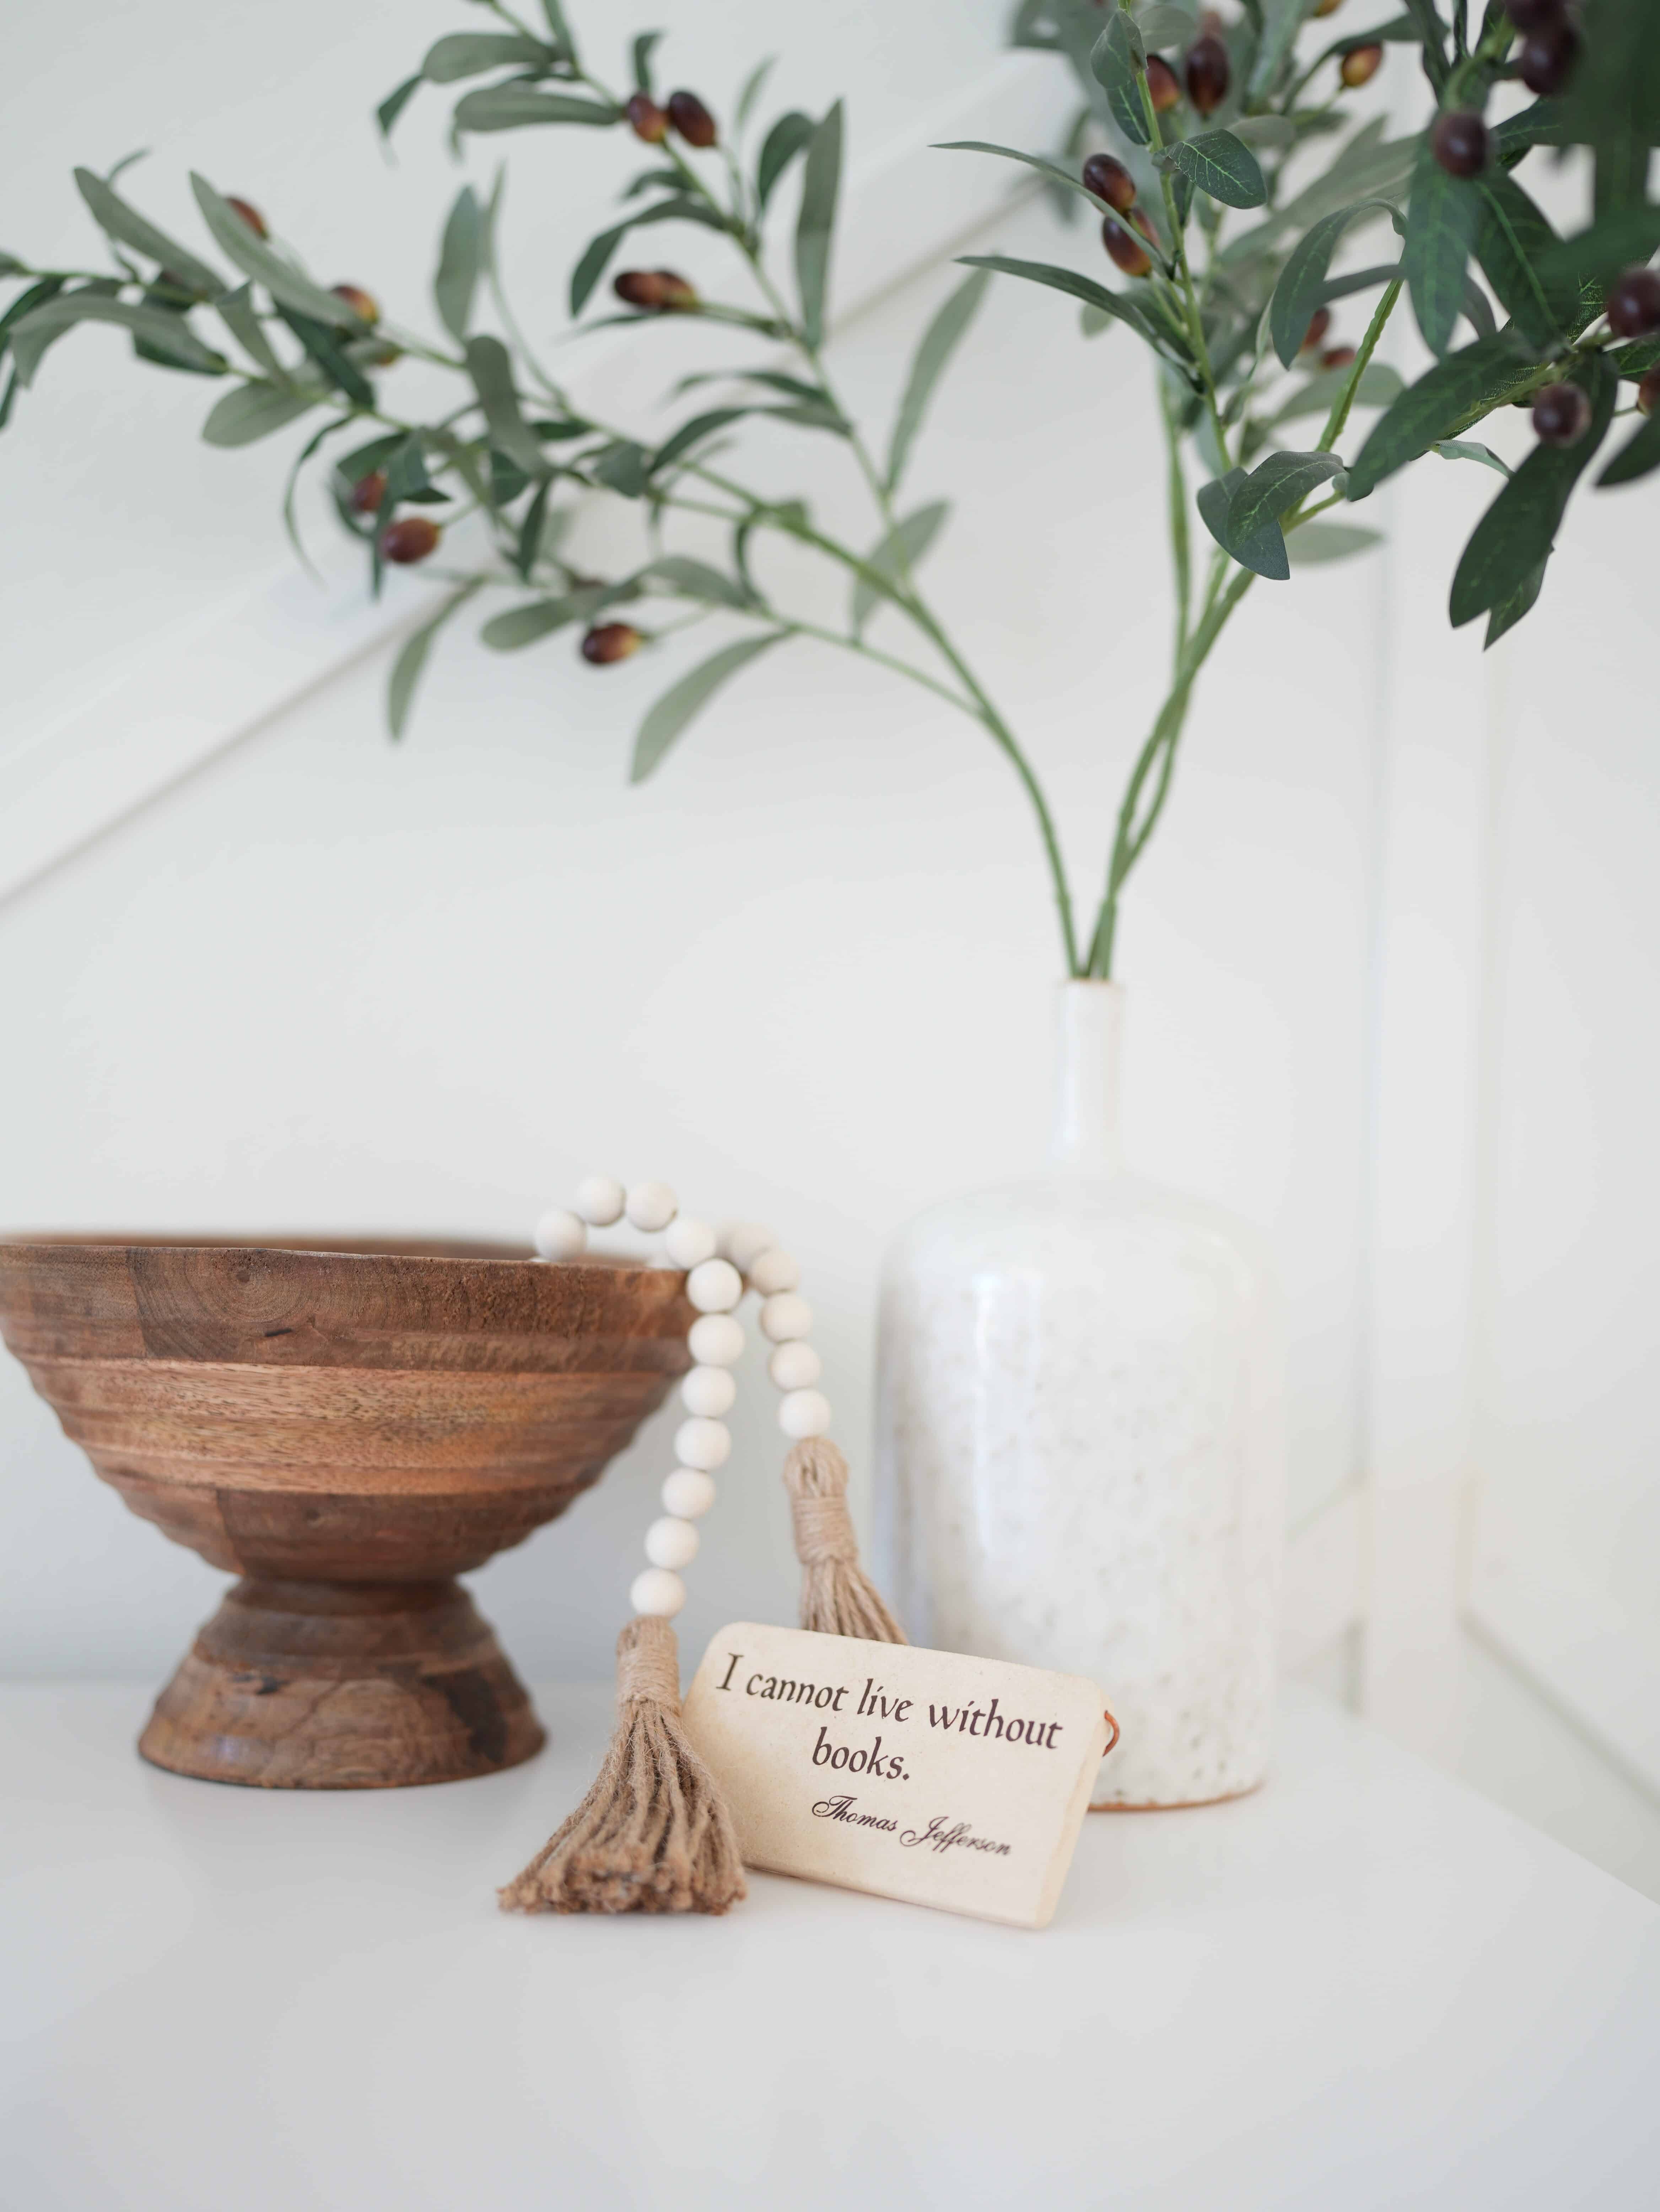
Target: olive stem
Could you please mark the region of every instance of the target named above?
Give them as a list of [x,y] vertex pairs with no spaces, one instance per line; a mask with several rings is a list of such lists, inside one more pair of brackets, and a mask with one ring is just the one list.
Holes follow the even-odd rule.
[[1403,289],[1402,279],[1396,278],[1384,288],[1347,380],[1332,407],[1317,450],[1324,453],[1332,451],[1346,424],[1360,382],[1381,337],[1383,330]]

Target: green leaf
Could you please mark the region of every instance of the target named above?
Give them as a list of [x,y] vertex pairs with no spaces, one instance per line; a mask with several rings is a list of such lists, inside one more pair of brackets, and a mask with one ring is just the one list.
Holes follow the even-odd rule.
[[746,405],[735,405],[709,410],[692,418],[676,431],[657,451],[650,462],[648,474],[656,474],[676,461],[707,436],[754,410]]
[[633,441],[618,440],[605,447],[591,463],[591,473],[596,479],[625,497],[639,497],[645,491],[650,480],[651,459],[645,448]]
[[554,58],[542,44],[516,33],[458,33],[439,38],[427,52],[420,75],[430,84],[445,84],[503,67],[544,67]]
[[843,105],[838,100],[815,130],[807,147],[801,203],[795,241],[795,262],[804,331],[809,345],[816,347],[823,338],[830,257],[840,176],[843,128]]
[[1426,343],[1439,356],[1446,354],[1463,301],[1466,263],[1474,246],[1484,202],[1470,181],[1449,175],[1436,161],[1427,135],[1421,147],[1414,173],[1403,255],[1403,270],[1410,291],[1415,315]]
[[1235,544],[1250,544],[1267,521],[1277,521],[1320,484],[1342,473],[1342,463],[1336,455],[1327,453],[1275,452],[1263,460],[1231,496],[1227,522],[1230,538]]
[[651,96],[653,88],[651,59],[653,50],[663,35],[661,32],[649,32],[637,36],[633,40],[631,55],[633,82],[636,89]]
[[1540,258],[1537,272],[1546,283],[1556,278],[1600,295],[1626,265],[1645,263],[1660,246],[1660,207],[1639,205],[1616,209],[1599,216],[1590,228],[1573,237],[1559,242]]
[[553,479],[548,478],[539,485],[522,519],[516,545],[512,557],[513,566],[523,580],[528,582],[540,554],[546,525],[548,503],[553,489]]
[[576,622],[589,620],[596,603],[596,594],[587,592],[559,597],[538,599],[503,612],[487,622],[480,631],[481,641],[494,651],[520,650]]
[[213,407],[203,423],[202,436],[206,444],[221,447],[235,447],[252,443],[280,429],[319,404],[324,395],[318,390],[298,390],[255,380],[225,394]]
[[1271,515],[1246,542],[1237,539],[1231,532],[1229,518],[1233,498],[1247,481],[1244,469],[1236,467],[1200,488],[1195,501],[1203,520],[1216,542],[1241,565],[1273,580],[1288,580],[1289,568],[1285,541],[1277,520]]
[[1606,434],[1619,387],[1612,366],[1595,354],[1582,358],[1570,372],[1570,380],[1584,387],[1591,401],[1592,418],[1587,431],[1571,447],[1536,445],[1478,523],[1460,559],[1451,587],[1449,611],[1453,628],[1499,607],[1516,592],[1536,566],[1548,558],[1570,495]]
[[1512,592],[1491,611],[1484,642],[1484,651],[1488,649],[1530,611],[1540,595],[1546,574],[1548,559],[1542,559],[1525,576]]
[[1089,68],[1106,94],[1109,112],[1118,128],[1133,144],[1145,147],[1151,140],[1138,79],[1145,75],[1145,46],[1131,17],[1114,1],[1106,26],[1089,52]]
[[108,236],[152,260],[179,279],[185,287],[211,300],[227,289],[224,280],[211,268],[127,204],[105,181],[86,168],[75,169],[75,183],[94,218]]
[[59,275],[39,280],[14,298],[0,318],[0,357],[3,357],[9,347],[10,333],[14,327],[37,307],[58,297],[64,290],[67,280]]
[[1255,105],[1273,90],[1289,58],[1303,22],[1311,11],[1315,0],[1263,0],[1263,31],[1246,85],[1247,104]]
[[1475,247],[1479,262],[1499,301],[1531,345],[1550,349],[1576,321],[1578,287],[1558,281],[1548,287],[1537,272],[1537,262],[1559,242],[1550,224],[1524,189],[1501,170],[1495,169],[1476,183],[1482,210]]
[[1126,324],[1167,356],[1178,359],[1172,338],[1157,328],[1137,302],[1128,300],[1080,273],[1056,265],[994,255],[959,257],[962,264],[1017,276],[1067,294],[1107,317]]
[[759,208],[764,212],[777,183],[791,161],[809,143],[815,131],[812,118],[798,111],[791,111],[779,117],[772,125],[762,143],[757,166],[756,186]]
[[471,185],[463,186],[447,217],[442,240],[439,265],[433,279],[433,298],[441,321],[457,343],[465,343],[476,287],[483,267],[486,237],[483,213]]
[[282,383],[288,374],[270,343],[253,304],[251,285],[245,283],[233,291],[224,293],[213,303],[217,313],[251,359],[272,380]]
[[1457,440],[1450,440],[1435,443],[1428,449],[1445,459],[1466,459],[1488,467],[1507,478],[1513,473],[1508,465],[1488,447],[1481,441]]
[[335,328],[356,335],[365,333],[369,327],[342,298],[319,286],[295,269],[256,234],[205,179],[192,173],[191,187],[209,228],[228,257],[244,273],[263,284],[272,298]]
[[476,336],[465,343],[467,367],[488,427],[491,442],[530,477],[538,478],[547,473],[548,465],[538,441],[524,422],[514,383],[511,359],[502,342],[492,336]]
[[355,365],[350,361],[328,326],[312,318],[302,315],[278,302],[276,314],[300,340],[307,356],[320,368],[331,385],[346,394],[360,408],[373,409],[375,398],[373,389]]
[[762,89],[774,65],[774,58],[767,58],[755,66],[746,79],[738,95],[734,112],[733,131],[735,135],[741,135],[744,131]]
[[754,606],[754,594],[738,580],[730,577],[706,563],[685,555],[669,555],[658,557],[639,572],[640,579],[657,578],[670,585],[679,595],[705,603],[743,611]]
[[375,111],[377,124],[383,137],[388,140],[399,117],[424,81],[422,75],[418,72],[405,80],[379,104]]
[[1272,295],[1269,310],[1269,327],[1275,350],[1282,365],[1289,368],[1300,351],[1313,313],[1325,296],[1330,258],[1345,231],[1364,212],[1396,212],[1387,201],[1370,198],[1342,209],[1317,222],[1301,238],[1287,257]]
[[88,289],[64,293],[32,309],[10,327],[10,343],[19,382],[27,389],[47,347],[67,330],[85,321],[114,324],[143,337],[177,362],[209,373],[222,374],[229,367],[224,357],[203,345],[177,315],[165,310],[127,302]]
[[1174,0],[1159,0],[1159,3],[1142,11],[1135,21],[1147,51],[1159,51],[1177,46],[1185,48],[1198,34],[1198,18],[1191,10],[1172,3]]
[[930,502],[901,520],[867,556],[865,566],[875,576],[856,575],[851,589],[851,624],[855,632],[861,631],[883,594],[879,581],[903,589],[906,576],[920,563],[936,537],[949,512],[948,501]]
[[1651,414],[1596,479],[1598,488],[1609,488],[1636,480],[1660,466],[1660,410]]
[[1445,84],[1449,73],[1445,51],[1445,29],[1433,0],[1405,0],[1406,9],[1416,26],[1421,41],[1425,70],[1438,94]]
[[978,269],[951,294],[931,321],[917,349],[893,430],[885,481],[890,493],[897,488],[929,403],[952,354],[966,332],[990,283],[991,271]]
[[[1267,420],[1270,426],[1306,415],[1327,414],[1348,384],[1352,367],[1315,372]],[[1362,370],[1355,392],[1355,403],[1365,407],[1378,408],[1390,406],[1401,395],[1404,388],[1402,379],[1393,368],[1373,361]]]
[[578,61],[575,43],[560,0],[542,0],[542,10],[554,44],[562,58],[574,64]]
[[1532,358],[1517,335],[1503,331],[1493,338],[1481,338],[1437,364],[1397,399],[1373,429],[1350,469],[1348,496],[1351,503],[1365,497],[1383,480],[1439,443],[1444,442],[1525,389],[1537,374]]
[[16,257],[8,252],[0,252],[0,277],[27,274],[27,264]]
[[718,688],[788,633],[775,630],[730,645],[693,669],[658,698],[644,718],[636,738],[630,775],[631,783],[640,783],[654,772],[669,749]]
[[1481,286],[1473,276],[1466,270],[1460,312],[1479,337],[1496,335],[1498,325],[1492,307]]
[[389,732],[393,740],[400,739],[405,730],[415,692],[433,644],[442,626],[481,588],[477,580],[465,584],[447,597],[436,614],[406,640],[395,659],[389,679],[386,706]]
[[1268,188],[1256,156],[1232,131],[1221,128],[1172,143],[1160,161],[1180,172],[1212,198],[1235,209],[1248,209],[1265,204]]
[[1535,145],[1560,146],[1567,143],[1560,103],[1545,97],[1492,126],[1490,143],[1494,157],[1508,169]]
[[1370,550],[1382,541],[1382,533],[1368,528],[1316,520],[1290,531],[1285,540],[1288,558],[1293,568],[1342,559]]
[[3,430],[10,417],[18,386],[18,377],[14,366],[9,376],[3,395],[0,395],[0,430]]
[[605,128],[620,120],[621,109],[591,100],[544,91],[529,83],[510,82],[500,86],[479,89],[463,95],[454,110],[454,125],[460,132],[482,133],[538,125],[572,125]]

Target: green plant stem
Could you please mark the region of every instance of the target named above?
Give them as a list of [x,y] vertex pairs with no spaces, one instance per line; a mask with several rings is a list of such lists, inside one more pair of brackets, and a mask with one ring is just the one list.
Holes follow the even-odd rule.
[[1333,405],[1316,451],[1331,452],[1346,423],[1361,378],[1373,355],[1385,325],[1403,289],[1402,279],[1396,279],[1384,288],[1346,382]]
[[[1227,433],[1222,419],[1217,388],[1186,251],[1184,227],[1178,216],[1170,173],[1161,167],[1159,172],[1162,199],[1171,234],[1173,256],[1180,283],[1189,339],[1203,381],[1204,394],[1225,472],[1229,459]],[[1153,103],[1144,65],[1134,72],[1150,137],[1150,149],[1155,160],[1165,145],[1157,111]]]
[[1176,620],[1172,660],[1172,680],[1178,672],[1187,647],[1191,608],[1191,559],[1185,484],[1180,454],[1180,428],[1172,395],[1166,378],[1160,376],[1160,399],[1167,449],[1167,501],[1172,569],[1176,594]]

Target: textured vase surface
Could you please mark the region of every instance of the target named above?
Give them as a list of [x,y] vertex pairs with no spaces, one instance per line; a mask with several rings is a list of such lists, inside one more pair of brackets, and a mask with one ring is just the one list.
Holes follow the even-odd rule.
[[1094,1803],[1130,1807],[1203,1802],[1246,1791],[1263,1780],[1270,1757],[1284,1507],[1281,1336],[1272,1272],[1255,1236],[1221,1212],[1128,1174],[1119,1163],[1115,1110],[1122,995],[1113,984],[1072,983],[1063,988],[1057,1133],[1048,1172],[940,1204],[900,1231],[884,1267],[880,1341],[878,1505],[890,1577],[910,1635],[927,1644],[1085,1675],[1100,1683],[1124,1733],[1101,1768]]

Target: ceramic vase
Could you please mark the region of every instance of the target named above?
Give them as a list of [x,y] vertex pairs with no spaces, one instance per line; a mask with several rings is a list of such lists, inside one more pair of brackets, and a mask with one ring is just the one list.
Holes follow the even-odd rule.
[[1248,1791],[1263,1779],[1270,1755],[1284,1502],[1281,1328],[1272,1271],[1256,1235],[1217,1210],[1127,1173],[1120,1158],[1117,1109],[1124,999],[1118,985],[1073,981],[1060,993],[1057,1106],[1048,1171],[936,1206],[899,1234],[884,1266],[879,1347],[878,1531],[909,1633],[920,1643],[1085,1675],[1100,1684],[1123,1730],[1093,1793],[1098,1807],[1164,1807],[1210,1802]]

